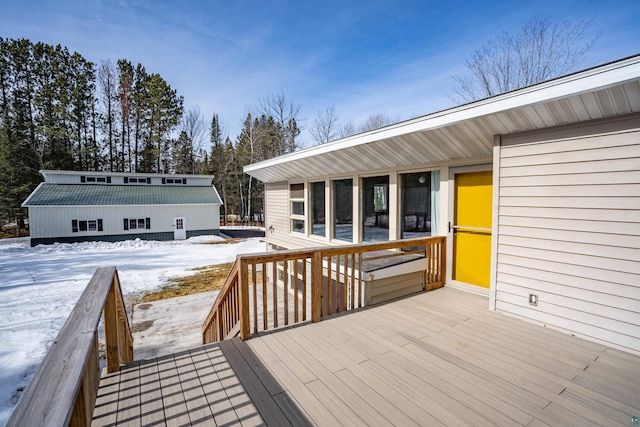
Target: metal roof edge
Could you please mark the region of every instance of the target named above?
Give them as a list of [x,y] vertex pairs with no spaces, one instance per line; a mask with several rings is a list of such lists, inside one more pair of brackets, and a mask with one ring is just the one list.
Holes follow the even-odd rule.
[[601,89],[617,84],[640,78],[640,54],[631,56],[576,72],[498,95],[436,112],[363,133],[351,136],[253,164],[244,167],[245,174],[264,169],[294,160],[299,160],[384,139],[420,131],[425,131],[484,116],[564,97]]
[[28,203],[32,197],[41,187],[46,182],[42,182],[38,184],[38,185],[29,195],[21,205],[22,208],[29,207],[29,205]]

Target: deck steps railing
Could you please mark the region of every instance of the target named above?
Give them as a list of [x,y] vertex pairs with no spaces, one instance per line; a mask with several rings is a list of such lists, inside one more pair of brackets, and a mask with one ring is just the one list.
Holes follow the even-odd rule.
[[23,393],[6,425],[7,427],[30,426],[90,426],[94,409],[100,377],[100,357],[98,337],[98,327],[103,313],[106,348],[106,368],[109,373],[119,371],[120,365],[133,361],[133,341],[117,272],[115,267],[98,268],[59,333],[33,378]]
[[211,343],[238,336],[245,340],[257,332],[307,321],[318,322],[323,316],[358,308],[365,304],[367,271],[374,265],[382,266],[400,263],[400,258],[425,258],[423,289],[427,290],[443,286],[446,277],[445,270],[446,238],[433,237],[401,240],[379,243],[280,251],[238,256],[229,273],[203,325],[203,343]]

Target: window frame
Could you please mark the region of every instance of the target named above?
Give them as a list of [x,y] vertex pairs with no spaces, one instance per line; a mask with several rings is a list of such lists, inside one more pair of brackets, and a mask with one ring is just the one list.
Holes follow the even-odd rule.
[[[306,215],[308,210],[306,205],[307,183],[305,182],[290,182],[288,188],[289,227],[289,233],[307,236],[307,232],[306,228],[308,223]],[[298,204],[302,203],[302,214],[294,213],[294,204]],[[294,224],[302,222],[302,228],[296,228]],[[294,190],[293,186],[297,187],[302,186],[302,189],[297,188]]]
[[76,233],[85,232],[89,233],[104,232],[103,219],[98,218],[96,219],[85,220],[75,219],[71,219],[72,225],[72,233]]
[[[357,213],[354,217],[354,197],[353,195],[355,183],[357,183],[357,178],[351,177],[333,178],[330,181],[331,215],[331,236],[330,240],[338,242],[353,243],[355,230],[358,225],[359,221]],[[338,238],[338,225],[342,225],[346,223],[336,223],[338,205],[336,187],[336,183],[350,181],[349,192],[349,208],[351,219],[351,224],[350,239]]]
[[[358,219],[360,230],[360,242],[365,243],[386,242],[392,239],[391,233],[392,229],[391,218],[391,209],[398,209],[391,205],[391,193],[392,179],[391,175],[396,172],[389,172],[380,174],[365,176],[361,176],[359,179],[360,206],[358,214]],[[367,230],[377,228],[386,229],[378,224],[384,223],[386,218],[386,226],[387,234],[386,239],[378,239],[375,234],[370,234]],[[376,210],[377,188],[384,188],[384,193],[382,210]],[[372,182],[372,192],[370,195],[366,194],[367,188],[367,180],[373,181],[382,179],[383,181],[386,177],[386,182],[380,183]],[[367,216],[367,207],[368,196],[370,196],[373,210]],[[370,217],[375,217],[375,221],[373,226],[368,226],[367,222],[371,220]]]
[[149,216],[145,218],[123,218],[123,227],[124,231],[137,230],[151,230],[151,220]]
[[[328,224],[326,216],[327,210],[326,180],[321,180],[317,181],[313,181],[309,182],[309,221],[310,235],[322,239],[326,239],[328,232]],[[320,194],[322,199],[322,204],[321,209],[318,210],[323,221],[321,225],[324,225],[323,234],[315,233],[316,217],[314,213],[316,208],[316,202],[315,198],[317,194]]]

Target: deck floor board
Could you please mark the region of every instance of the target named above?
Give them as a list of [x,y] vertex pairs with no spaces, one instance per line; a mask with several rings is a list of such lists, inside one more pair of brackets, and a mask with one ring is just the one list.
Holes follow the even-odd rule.
[[261,333],[244,342],[237,338],[175,354],[137,362],[101,379],[93,425],[215,425],[222,426],[293,425],[298,426],[333,425],[524,425],[532,427],[550,425],[628,425],[640,407],[640,357],[500,314],[489,312],[487,297],[447,288],[325,318],[320,323],[307,323]]

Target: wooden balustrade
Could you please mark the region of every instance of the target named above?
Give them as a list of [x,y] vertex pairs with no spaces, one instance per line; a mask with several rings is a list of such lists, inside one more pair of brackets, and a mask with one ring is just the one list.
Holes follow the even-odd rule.
[[214,342],[240,335],[242,339],[248,339],[254,333],[310,320],[317,323],[324,316],[361,307],[367,302],[367,281],[376,275],[368,272],[374,269],[400,265],[407,260],[411,261],[420,260],[423,272],[421,289],[428,290],[443,286],[445,281],[445,237],[429,237],[377,243],[280,251],[238,256],[203,325],[203,343]]
[[119,370],[121,364],[133,361],[133,341],[117,272],[115,267],[98,268],[59,333],[40,366],[18,402],[6,426],[66,426],[71,425],[90,426],[93,414],[100,376],[100,368],[98,342],[98,326],[103,313],[106,345],[107,371],[114,372]]

